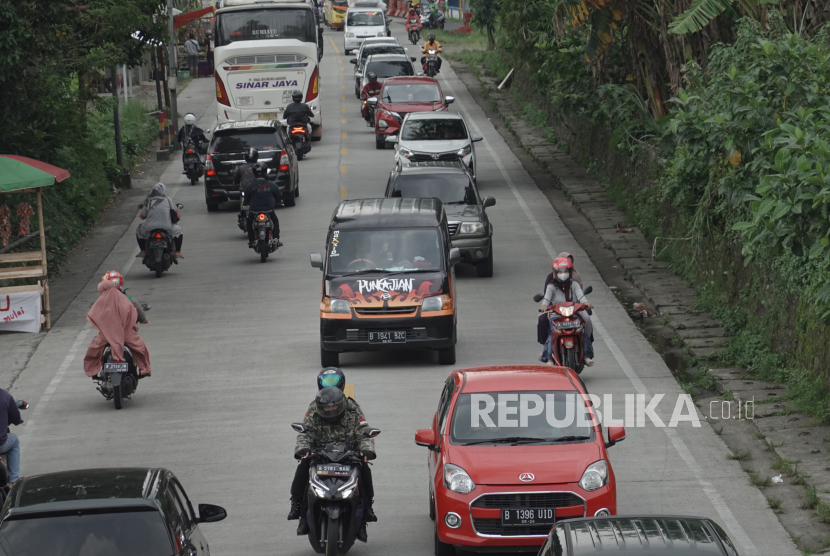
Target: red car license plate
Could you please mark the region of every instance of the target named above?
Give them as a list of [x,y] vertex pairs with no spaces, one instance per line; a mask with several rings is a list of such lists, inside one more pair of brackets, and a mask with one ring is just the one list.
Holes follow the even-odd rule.
[[501,509],[501,518],[503,527],[504,526],[544,525],[548,524],[553,525],[555,522],[555,508],[530,508],[526,509],[520,508]]

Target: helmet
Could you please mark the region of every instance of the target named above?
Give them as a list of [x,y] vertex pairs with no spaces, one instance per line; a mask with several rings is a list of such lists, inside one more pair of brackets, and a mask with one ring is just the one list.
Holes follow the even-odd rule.
[[116,288],[122,288],[124,285],[124,278],[118,271],[112,270],[105,273],[102,277],[102,281],[110,281],[114,284]]
[[298,90],[294,90],[292,94],[292,100],[297,103],[302,102],[303,96],[302,92]]
[[332,386],[330,387],[325,387],[319,391],[315,399],[316,409],[316,413],[324,422],[332,424],[337,422],[342,418],[345,413],[347,404],[345,394],[337,387]]
[[249,163],[253,163],[257,162],[259,154],[257,149],[251,147],[246,150],[244,155],[245,161]]
[[367,73],[367,77],[369,81],[373,83],[377,81],[377,75],[375,72],[371,71]]
[[189,113],[185,115],[184,120],[185,125],[191,126],[196,125],[196,116],[191,113]]
[[[553,261],[552,268],[554,277],[554,281],[561,283],[566,282],[571,279],[573,267],[573,262],[568,257],[559,257]],[[563,276],[567,273],[567,277]]]
[[258,163],[253,166],[253,170],[255,177],[260,178],[267,178],[267,167],[262,163]]
[[328,387],[336,387],[344,391],[345,383],[345,375],[338,367],[327,367],[318,374],[317,380],[318,390]]
[[435,40],[435,35],[434,33],[430,33],[428,36],[428,40],[431,42]]

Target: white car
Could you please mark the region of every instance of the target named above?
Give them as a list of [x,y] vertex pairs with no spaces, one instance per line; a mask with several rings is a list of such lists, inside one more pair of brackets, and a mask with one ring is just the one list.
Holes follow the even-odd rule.
[[406,55],[406,47],[402,46],[395,37],[379,37],[365,39],[358,50],[355,58],[349,60],[355,67],[354,75],[355,83],[355,97],[360,98],[361,85],[365,64],[368,56],[376,54],[399,54]]
[[344,35],[344,51],[347,56],[353,50],[357,50],[365,39],[375,37],[387,37],[387,21],[384,13],[379,6],[374,7],[350,7],[347,12],[345,20]]
[[401,167],[409,166],[411,162],[430,161],[447,161],[461,159],[469,170],[474,181],[476,177],[476,163],[474,143],[481,141],[482,137],[471,135],[463,117],[459,113],[440,111],[442,112],[413,112],[406,115],[401,123],[401,130],[397,137],[388,139],[387,142],[397,143],[395,156],[396,164]]
[[368,81],[367,73],[373,72],[377,75],[378,81],[382,83],[387,77],[411,76],[415,75],[415,68],[413,64],[414,58],[398,54],[385,54],[383,55],[370,55],[367,59],[365,66],[365,70],[361,78],[359,89],[361,91]]

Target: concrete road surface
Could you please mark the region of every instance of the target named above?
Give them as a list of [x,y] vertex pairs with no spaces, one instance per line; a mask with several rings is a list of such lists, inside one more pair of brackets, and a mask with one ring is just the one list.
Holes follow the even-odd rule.
[[[229,516],[224,522],[202,526],[215,555],[312,555],[307,539],[295,535],[296,522],[286,522],[289,483],[294,473],[292,421],[299,421],[315,393],[315,377],[319,370],[319,306],[321,273],[309,265],[309,252],[323,250],[328,220],[340,198],[382,197],[394,152],[375,150],[372,130],[364,125],[353,91],[352,66],[342,54],[342,33],[327,31],[322,72],[323,138],[300,165],[300,196],[296,207],[278,210],[285,246],[262,265],[236,226],[236,205],[227,203],[217,214],[206,212],[202,182],[194,188],[182,174],[180,160],[172,161],[162,178],[175,200],[183,204],[184,260],[159,279],[139,263],[133,225],[37,349],[11,393],[32,403],[24,425],[17,428],[23,447],[23,473],[28,475],[77,468],[105,466],[163,466],[177,473],[193,501],[226,506]],[[439,78],[445,93],[457,97],[450,109],[462,113],[484,141],[477,144],[480,194],[497,198],[497,206],[487,210],[495,227],[495,275],[489,279],[476,278],[472,266],[458,269],[458,367],[536,362],[536,304],[532,301],[559,250],[571,251],[586,285],[593,285],[596,365],[582,375],[592,394],[614,394],[615,418],[623,415],[624,394],[666,394],[656,412],[667,424],[681,390],[660,357],[643,338],[567,229],[447,64]],[[795,555],[799,553],[760,494],[709,426],[681,423],[677,428],[629,427],[626,440],[609,451],[618,482],[619,513],[691,514],[711,517],[723,525],[744,555]],[[386,354],[345,354],[340,361],[371,424],[382,429],[374,469],[378,523],[369,526],[369,543],[352,548],[355,555],[431,555],[434,529],[428,516],[426,451],[413,443],[414,430],[430,424],[448,368],[439,366],[434,352],[402,352]],[[111,268],[122,272],[134,298],[154,306],[141,330],[152,354],[153,374],[119,412],[98,393],[81,369],[84,351],[95,333],[84,319],[101,275]],[[194,80],[180,97],[180,110],[195,112],[203,128],[215,124],[214,80]],[[406,44],[402,25],[395,22],[393,32]]]

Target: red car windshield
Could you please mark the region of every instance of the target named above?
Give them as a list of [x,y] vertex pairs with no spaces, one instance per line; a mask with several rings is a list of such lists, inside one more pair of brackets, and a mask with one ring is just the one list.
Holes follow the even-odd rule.
[[575,391],[509,391],[505,392],[462,393],[457,400],[450,425],[451,443],[460,445],[477,444],[536,444],[578,442],[594,439],[594,429],[589,412],[581,395]]

